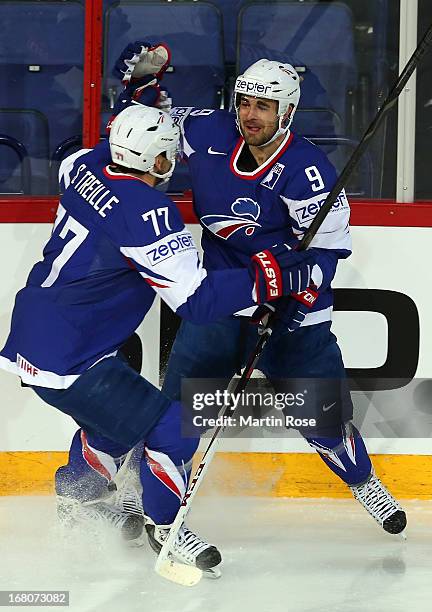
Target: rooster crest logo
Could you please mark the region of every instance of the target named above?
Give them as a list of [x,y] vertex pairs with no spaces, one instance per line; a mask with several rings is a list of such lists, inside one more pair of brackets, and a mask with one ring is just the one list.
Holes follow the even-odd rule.
[[230,207],[235,216],[223,215],[206,215],[201,218],[201,222],[205,225],[206,228],[219,237],[226,240],[232,236],[236,232],[243,229],[246,236],[251,236],[255,231],[256,227],[262,227],[257,221],[260,215],[260,207],[258,203],[250,198],[242,197],[236,199]]

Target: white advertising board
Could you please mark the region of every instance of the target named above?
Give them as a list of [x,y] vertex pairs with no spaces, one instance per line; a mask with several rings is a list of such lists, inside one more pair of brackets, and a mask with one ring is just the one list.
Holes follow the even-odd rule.
[[[432,378],[432,317],[430,313],[430,291],[428,281],[432,228],[364,227],[352,227],[354,251],[350,259],[340,263],[334,283],[335,288],[347,290],[367,290],[362,296],[371,301],[370,311],[367,305],[358,310],[340,311],[334,313],[333,329],[338,337],[347,368],[378,368],[388,361],[389,333],[392,333],[391,352],[400,351],[396,361],[411,358],[404,343],[399,346],[394,335],[409,330],[411,319],[404,320],[403,312],[394,320],[389,320],[385,313],[375,311],[373,291],[379,293],[379,303],[391,303],[401,294],[414,304],[419,316],[420,326],[420,340],[415,378]],[[0,451],[33,450],[66,450],[75,428],[73,421],[38,399],[30,389],[22,389],[16,377],[0,371],[0,408],[2,424],[0,431]],[[32,264],[40,259],[42,247],[51,230],[50,224],[0,224],[0,344],[7,336],[15,294],[24,284]],[[157,301],[138,332],[143,342],[144,352],[143,375],[157,385],[159,372],[159,327],[160,305]],[[222,449],[282,452],[308,452],[309,448],[302,439],[275,440],[263,437],[259,439],[233,439],[224,441]],[[373,452],[389,452],[429,454],[432,449],[428,439],[413,437],[405,439],[390,436],[369,440],[369,449]],[[199,226],[191,226],[194,236],[199,239]],[[366,392],[357,401],[363,402],[372,397]]]

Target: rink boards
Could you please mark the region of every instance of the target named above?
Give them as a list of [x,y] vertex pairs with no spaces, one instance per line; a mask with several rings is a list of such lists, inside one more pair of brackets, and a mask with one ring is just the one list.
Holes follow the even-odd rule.
[[[347,368],[358,372],[376,370],[389,379],[399,376],[402,364],[414,379],[432,379],[432,318],[430,314],[429,260],[432,229],[428,227],[380,227],[358,226],[352,228],[354,253],[349,260],[340,264],[334,284],[338,291],[337,303],[345,309],[334,313],[334,330],[339,339]],[[15,377],[0,371],[2,427],[0,431],[0,494],[51,492],[53,471],[65,461],[65,453],[75,427],[73,422],[42,402],[29,389],[22,389]],[[259,437],[252,439],[232,439],[224,441],[209,482],[212,488],[234,494],[288,496],[344,496],[346,492],[300,438],[281,439]],[[429,411],[428,381],[413,381],[403,390],[362,391],[353,403],[370,403],[373,416],[369,421],[379,424],[380,403],[388,404],[394,398],[406,397],[413,415],[411,428],[368,427],[368,449],[376,455],[374,463],[394,493],[401,497],[427,498],[432,494],[432,466],[429,424],[432,420]],[[41,248],[52,228],[48,223],[0,223],[0,270],[2,281],[0,289],[0,343],[6,338],[15,294],[23,285],[31,265],[41,257]],[[143,375],[157,385],[159,378],[159,354],[154,349],[160,342],[160,306],[157,302],[138,332],[143,341],[144,351]],[[192,224],[191,231],[199,240],[199,228]],[[360,310],[354,310],[357,297]]]

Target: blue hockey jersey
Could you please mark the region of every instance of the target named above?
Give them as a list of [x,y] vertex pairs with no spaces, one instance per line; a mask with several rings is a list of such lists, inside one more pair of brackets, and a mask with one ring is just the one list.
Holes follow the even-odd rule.
[[[171,110],[171,116],[182,128],[184,154],[188,161],[192,182],[195,210],[203,229],[202,244],[204,251],[204,264],[207,270],[220,270],[243,266],[252,254],[281,242],[296,245],[319,210],[337,179],[335,170],[325,154],[308,140],[289,132],[279,147],[267,162],[252,172],[240,171],[238,161],[245,144],[236,127],[235,115],[226,111],[178,107]],[[349,230],[350,209],[346,194],[342,191],[311,244],[317,257],[313,272],[313,279],[321,294],[302,325],[309,325],[330,320],[333,303],[331,285],[338,259],[348,257],[351,252],[351,240]]]
[[64,190],[51,236],[44,249],[42,261],[35,264],[29,275],[26,286],[16,296],[9,337],[0,355],[0,367],[16,374],[27,384],[52,388],[68,388],[81,373],[105,357],[113,355],[139,325],[151,306],[157,292],[179,316],[201,323],[206,323],[254,304],[252,281],[246,269],[229,269],[209,274],[202,266],[192,237],[171,200],[136,177],[116,172],[111,163],[109,144],[105,141],[92,150],[82,150],[63,161],[60,168],[61,183]]

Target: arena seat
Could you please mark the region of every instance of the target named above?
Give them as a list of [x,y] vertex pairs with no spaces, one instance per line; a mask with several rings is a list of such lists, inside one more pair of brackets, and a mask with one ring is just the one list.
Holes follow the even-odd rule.
[[15,195],[20,194],[31,194],[31,172],[28,151],[22,143],[16,139],[7,135],[0,133],[0,145],[2,157],[9,152],[19,161],[19,176],[13,178],[17,179],[13,183],[8,175],[4,181],[2,168],[0,168],[0,194],[3,195],[11,194]]
[[[81,132],[82,116],[84,26],[84,6],[78,2],[68,1],[14,2],[0,2],[0,78],[3,84],[0,94],[0,108],[18,111],[34,111],[43,114],[49,127],[48,133],[44,132],[45,142],[40,144],[40,149],[34,156],[47,161],[46,150],[53,151],[58,143],[75,134]],[[28,130],[36,115],[22,112],[15,115],[12,135],[21,140],[16,134]],[[17,127],[21,119],[25,124],[21,127]],[[32,155],[31,147],[28,154]]]
[[237,55],[237,23],[239,12],[248,0],[210,0],[212,4],[215,4],[221,11],[223,20],[224,46],[225,61],[229,64],[235,64]]
[[49,193],[48,177],[49,167],[49,151],[48,144],[49,134],[48,125],[45,115],[36,110],[16,109],[0,109],[0,134],[9,138],[15,139],[24,147],[25,153],[28,158],[25,164],[24,173],[28,173],[31,178],[29,186],[22,176],[23,170],[23,161],[12,146],[2,146],[0,158],[0,193],[22,193],[39,195]]

